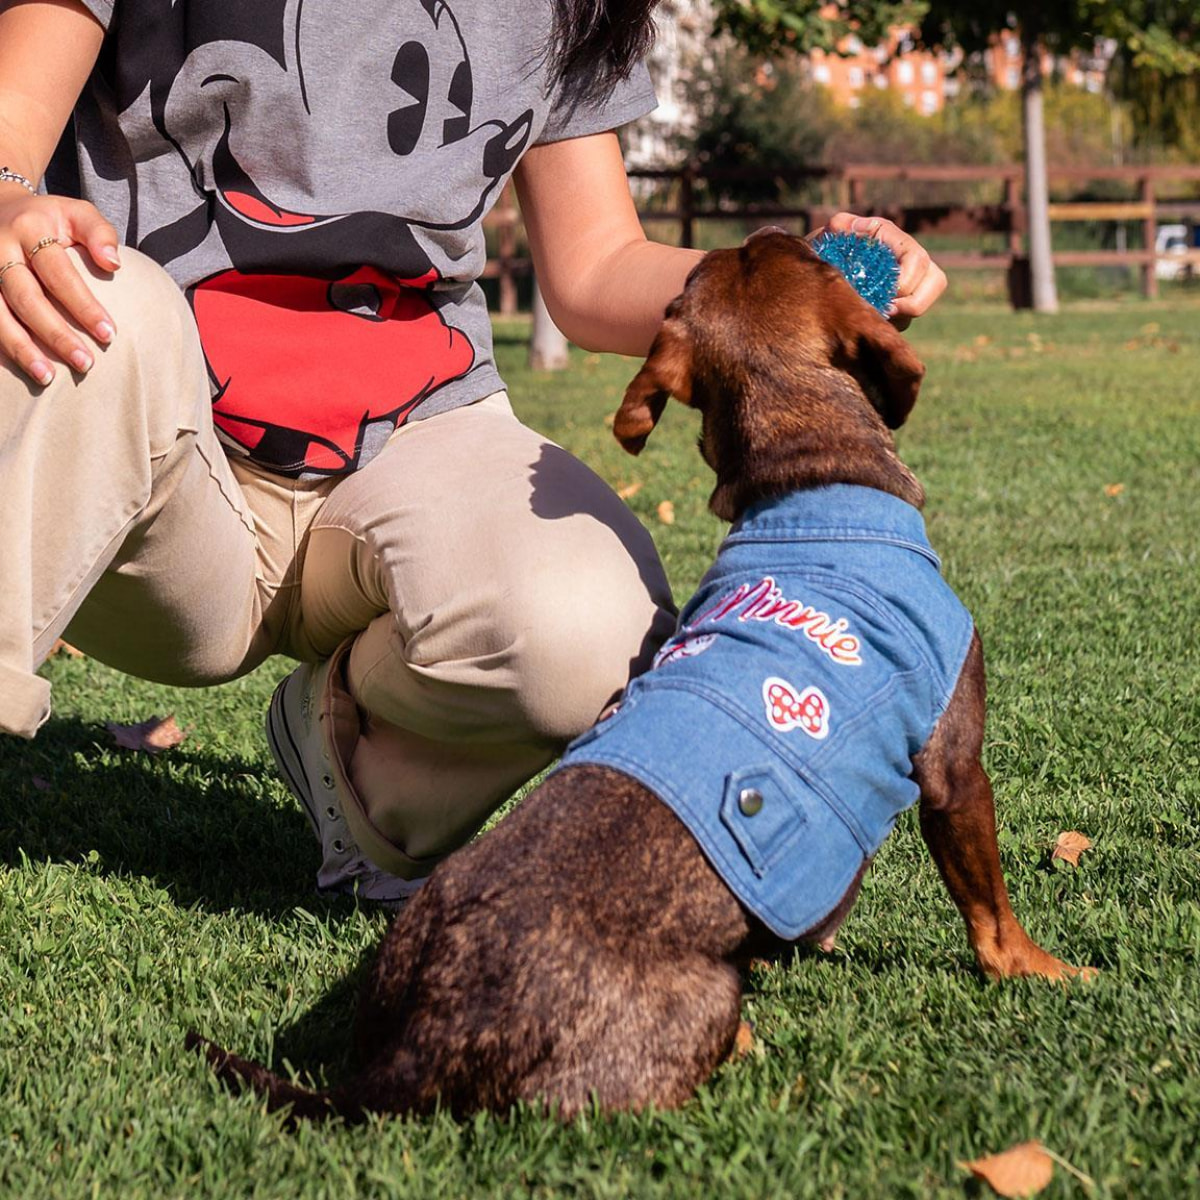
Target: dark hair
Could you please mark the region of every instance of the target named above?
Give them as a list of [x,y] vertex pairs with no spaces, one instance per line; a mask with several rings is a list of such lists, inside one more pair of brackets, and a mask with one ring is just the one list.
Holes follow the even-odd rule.
[[554,23],[548,53],[550,86],[567,84],[582,97],[595,98],[605,95],[632,70],[653,44],[655,31],[652,15],[659,0],[554,0]]

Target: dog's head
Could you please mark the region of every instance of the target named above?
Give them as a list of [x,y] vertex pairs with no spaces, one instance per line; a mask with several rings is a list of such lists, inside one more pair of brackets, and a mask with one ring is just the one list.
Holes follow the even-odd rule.
[[628,387],[614,424],[614,434],[628,451],[639,454],[671,395],[702,413],[701,452],[718,476],[710,507],[721,518],[732,520],[753,500],[799,488],[844,481],[882,488],[918,505],[924,500],[919,484],[895,456],[889,429],[900,427],[916,402],[924,367],[905,339],[848,284],[839,271],[820,260],[804,239],[771,228],[752,235],[739,247],[711,252],[693,269],[682,294],[670,304],[646,362]]

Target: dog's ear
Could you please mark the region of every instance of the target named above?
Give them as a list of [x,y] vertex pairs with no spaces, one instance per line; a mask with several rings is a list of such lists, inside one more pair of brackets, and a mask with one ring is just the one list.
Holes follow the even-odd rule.
[[925,367],[903,335],[877,313],[863,305],[856,305],[854,314],[840,324],[839,336],[846,359],[844,365],[859,381],[887,426],[892,429],[899,428],[906,420],[917,400]]
[[627,388],[613,425],[614,434],[625,450],[635,456],[641,451],[663,412],[669,396],[673,395],[683,403],[689,404],[691,396],[692,354],[691,339],[682,321],[676,314],[678,310],[674,305],[667,310],[667,316],[654,341],[647,359]]

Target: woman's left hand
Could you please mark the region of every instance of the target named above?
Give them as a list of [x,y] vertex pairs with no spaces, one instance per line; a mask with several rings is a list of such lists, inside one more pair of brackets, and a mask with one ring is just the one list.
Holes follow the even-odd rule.
[[917,240],[890,221],[876,217],[864,217],[841,211],[831,218],[827,228],[836,232],[852,232],[859,235],[873,237],[887,245],[896,255],[899,267],[897,295],[888,312],[889,320],[902,331],[916,317],[928,311],[947,288],[947,277]]

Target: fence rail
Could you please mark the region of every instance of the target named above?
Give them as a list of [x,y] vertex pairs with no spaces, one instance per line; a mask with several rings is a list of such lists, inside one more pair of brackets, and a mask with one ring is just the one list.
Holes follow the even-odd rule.
[[[939,252],[938,261],[945,269],[1005,270],[1009,296],[1015,307],[1029,306],[1029,286],[1025,239],[1028,223],[1024,195],[1024,169],[1019,165],[916,165],[854,164],[835,167],[812,166],[767,173],[752,170],[708,172],[689,166],[671,169],[632,169],[630,174],[643,223],[676,225],[679,244],[695,245],[699,221],[788,221],[803,234],[824,224],[838,210],[887,217],[917,236],[1002,237],[1004,249]],[[1055,266],[1120,266],[1139,270],[1142,295],[1158,296],[1156,233],[1161,222],[1200,225],[1200,200],[1169,195],[1173,191],[1200,195],[1200,165],[1128,167],[1050,168],[1051,190],[1064,197],[1049,206],[1053,224],[1109,222],[1140,229],[1138,248],[1053,251]],[[509,188],[485,222],[494,232],[496,250],[483,275],[498,280],[500,312],[517,311],[517,279],[531,271],[528,259],[521,254],[520,212]],[[705,199],[713,184],[775,180],[795,190],[807,189],[818,197],[814,202],[731,207]],[[903,202],[899,196],[932,188],[960,188],[965,197],[953,203]],[[1127,197],[1072,198],[1099,185],[1127,193]],[[1200,251],[1170,256],[1189,270],[1200,270]],[[994,187],[996,199],[982,202],[968,193]]]

